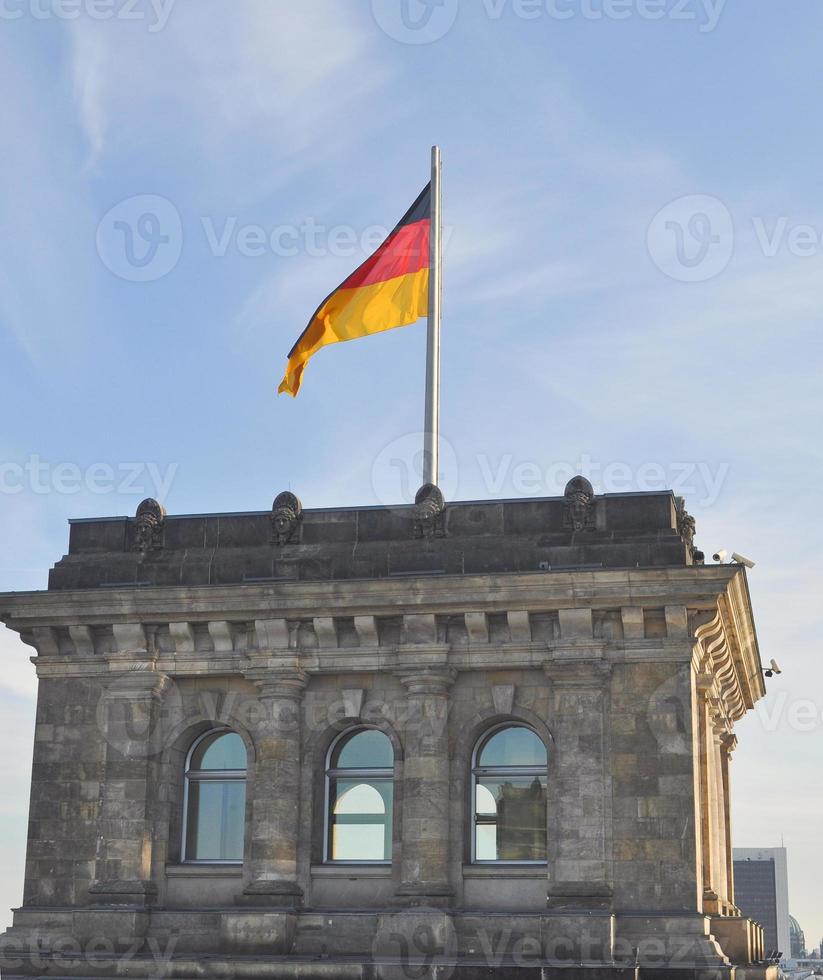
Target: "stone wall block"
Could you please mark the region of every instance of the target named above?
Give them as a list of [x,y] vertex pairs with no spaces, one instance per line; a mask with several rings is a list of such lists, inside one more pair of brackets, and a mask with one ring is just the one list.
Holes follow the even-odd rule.
[[512,642],[532,642],[531,629],[529,615],[528,611],[518,610],[516,611],[509,611],[507,614],[509,629]]
[[361,647],[366,646],[377,646],[379,642],[376,620],[374,616],[355,616],[354,619],[355,628],[359,637]]
[[59,653],[59,648],[56,630],[50,627],[35,627],[32,631],[35,646],[39,656],[48,657],[57,657]]
[[665,608],[665,616],[668,638],[673,639],[687,639],[689,635],[687,610],[684,605],[667,605]]
[[68,630],[77,655],[84,657],[89,657],[94,655],[94,639],[90,627],[86,626],[70,626]]
[[195,648],[195,640],[194,631],[191,623],[187,622],[171,622],[169,625],[170,634],[174,642],[176,654],[194,652]]
[[211,636],[215,652],[233,652],[233,635],[231,625],[228,621],[221,620],[208,622],[208,629]]
[[642,607],[632,607],[624,606],[621,611],[622,617],[624,636],[625,640],[641,639],[645,639],[645,619]]
[[489,640],[489,630],[487,617],[485,613],[481,612],[469,612],[465,614],[465,620],[466,628],[470,643],[481,644],[488,644]]
[[136,653],[145,653],[147,648],[145,631],[143,625],[138,623],[128,623],[124,624],[114,624],[112,628],[115,642],[115,652],[122,655]]
[[320,649],[336,649],[338,645],[336,628],[333,617],[315,617],[313,620],[314,629]]
[[258,650],[263,651],[287,651],[290,647],[290,637],[287,623],[285,619],[271,619],[267,620],[255,620],[256,641]]
[[593,637],[593,625],[592,610],[585,608],[564,609],[560,608],[559,613],[561,637],[564,641],[577,640],[591,641]]
[[424,614],[413,614],[404,616],[404,642],[410,644],[435,644],[437,640],[437,632],[435,616]]

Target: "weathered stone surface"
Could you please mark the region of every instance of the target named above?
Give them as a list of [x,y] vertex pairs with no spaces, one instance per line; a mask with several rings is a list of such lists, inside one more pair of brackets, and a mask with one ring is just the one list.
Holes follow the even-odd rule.
[[[670,493],[463,504],[448,504],[439,531],[415,538],[413,508],[301,511],[296,523],[272,523],[272,513],[163,519],[156,546],[132,551],[133,529],[127,520],[73,522],[69,554],[52,569],[49,592],[0,596],[3,619],[35,648],[40,679],[24,904],[0,946],[25,954],[4,975],[148,976],[159,972],[151,950],[174,957],[172,976],[390,978],[399,963],[384,961],[392,948],[418,976],[440,964],[450,977],[633,977],[664,978],[676,959],[678,977],[723,977],[758,954],[758,934],[736,917],[728,867],[728,770],[734,725],[764,693],[744,569],[693,564]],[[548,862],[535,865],[471,864],[473,750],[489,728],[507,721],[530,726],[548,747]],[[325,864],[326,764],[336,736],[354,724],[385,731],[395,751],[392,861],[382,866]],[[185,762],[194,741],[212,727],[239,732],[248,756],[245,850],[243,865],[182,864]],[[118,955],[133,941],[137,956],[67,962],[58,942],[68,938],[85,948],[96,937],[110,938]]]
[[[50,589],[68,589],[117,584],[228,584],[260,579],[304,579],[382,577],[403,571],[498,572],[537,570],[542,564],[555,568],[580,566],[629,567],[691,564],[691,554],[680,534],[674,497],[668,493],[639,495],[623,494],[597,496],[593,503],[594,524],[581,535],[564,517],[567,506],[564,498],[448,505],[448,534],[413,537],[416,507],[368,508],[335,512],[302,510],[299,519],[273,535],[270,513],[163,518],[162,549],[131,550],[127,518],[73,521],[71,527],[69,555],[51,570]],[[394,542],[403,542],[398,552],[393,551]]]

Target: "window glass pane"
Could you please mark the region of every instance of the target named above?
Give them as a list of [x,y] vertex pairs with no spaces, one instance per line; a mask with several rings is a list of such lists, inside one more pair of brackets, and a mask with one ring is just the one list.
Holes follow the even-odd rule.
[[346,861],[377,861],[390,860],[391,850],[393,787],[391,780],[345,780],[332,780],[330,807],[330,859]]
[[241,737],[234,732],[228,733],[216,733],[204,739],[200,742],[192,755],[190,769],[194,771],[199,770],[245,770],[247,765],[247,758],[245,746]]
[[528,728],[514,727],[497,732],[486,743],[479,754],[478,767],[545,767],[547,763],[547,754],[545,746],[539,737]]
[[[478,779],[476,816],[488,822],[476,824],[475,851],[477,860],[522,861],[546,861],[546,776],[506,777]],[[491,796],[495,804],[494,822],[489,824],[488,801]]]
[[486,785],[478,781],[476,788],[476,811],[478,815],[491,816],[496,816],[497,812],[497,805],[496,800],[493,794]]
[[362,769],[393,768],[394,758],[391,742],[385,734],[376,730],[363,730],[339,743],[332,754],[331,769]]
[[478,861],[493,861],[497,860],[497,854],[496,837],[497,829],[495,824],[479,824],[476,828],[476,835],[475,858]]
[[186,858],[190,860],[243,861],[246,780],[192,780],[189,784]]
[[379,791],[370,783],[344,784],[338,783],[338,794],[334,808],[334,814],[385,814],[385,803]]

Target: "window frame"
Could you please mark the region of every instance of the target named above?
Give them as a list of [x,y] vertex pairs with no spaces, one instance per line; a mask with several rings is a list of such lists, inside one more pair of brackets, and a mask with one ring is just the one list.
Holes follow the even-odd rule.
[[[394,743],[387,733],[375,725],[358,725],[341,732],[332,742],[325,756],[324,783],[323,865],[334,867],[349,867],[364,866],[390,867],[393,865],[396,774],[397,755]],[[331,834],[333,825],[331,810],[331,789],[332,781],[346,778],[391,782],[392,793],[391,824],[390,830],[391,840],[390,857],[386,859],[334,859],[331,855]],[[332,756],[340,743],[353,738],[364,731],[377,731],[387,738],[391,747],[393,763],[391,768],[378,768],[340,769],[331,767]]]
[[[539,867],[548,865],[548,826],[544,827],[546,834],[546,858],[541,860],[500,860],[480,859],[476,857],[478,825],[497,825],[497,819],[479,820],[477,810],[477,794],[478,778],[505,776],[543,776],[546,781],[546,804],[548,813],[548,789],[549,749],[541,735],[529,724],[515,720],[509,720],[498,724],[487,730],[476,740],[471,757],[470,802],[469,810],[470,822],[470,864],[485,867],[526,866]],[[509,729],[524,729],[533,733],[543,745],[546,752],[546,766],[515,767],[509,766],[480,767],[478,763],[480,753],[496,734]]]
[[[215,865],[239,867],[244,864],[244,859],[210,859],[188,858],[187,853],[190,786],[191,781],[199,782],[226,781],[244,782],[248,793],[248,748],[239,733],[228,727],[210,728],[194,740],[186,754],[183,777],[184,783],[181,837],[181,864],[206,866]],[[191,763],[194,754],[199,745],[210,736],[235,734],[243,741],[247,761],[246,768],[242,770],[197,770],[192,774]],[[246,821],[244,812],[244,829],[243,836],[245,853],[246,835]],[[246,794],[246,806],[249,801]]]

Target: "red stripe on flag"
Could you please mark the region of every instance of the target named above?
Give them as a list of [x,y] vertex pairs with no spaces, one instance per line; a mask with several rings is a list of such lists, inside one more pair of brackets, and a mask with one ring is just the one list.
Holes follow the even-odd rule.
[[403,225],[396,229],[377,251],[337,288],[348,289],[372,285],[417,272],[429,266],[430,218],[407,225]]

